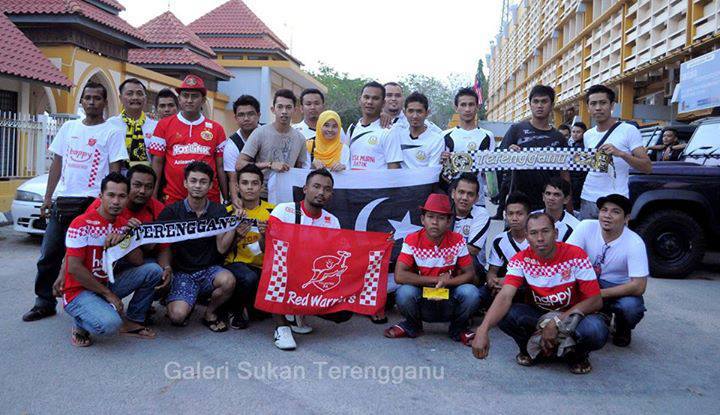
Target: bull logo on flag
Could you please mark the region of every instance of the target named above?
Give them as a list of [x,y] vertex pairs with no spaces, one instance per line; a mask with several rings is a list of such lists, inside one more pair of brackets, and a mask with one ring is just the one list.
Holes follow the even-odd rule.
[[316,258],[313,263],[312,270],[313,274],[310,280],[303,284],[302,287],[304,289],[311,285],[324,292],[328,291],[334,288],[340,283],[342,274],[349,269],[345,262],[351,257],[351,253],[346,251],[338,251],[337,256],[331,255],[326,255]]

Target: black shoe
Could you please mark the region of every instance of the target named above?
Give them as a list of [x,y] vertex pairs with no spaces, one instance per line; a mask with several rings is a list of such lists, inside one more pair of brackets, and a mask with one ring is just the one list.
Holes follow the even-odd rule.
[[44,318],[49,317],[56,315],[56,311],[55,308],[51,308],[35,306],[32,308],[22,316],[22,321],[28,322],[40,320]]
[[631,330],[627,329],[616,329],[612,341],[615,346],[622,347],[626,347],[630,345],[632,336],[631,335]]
[[249,328],[249,322],[245,317],[243,312],[237,312],[235,313],[230,313],[229,318],[229,324],[230,328],[237,330],[243,330]]

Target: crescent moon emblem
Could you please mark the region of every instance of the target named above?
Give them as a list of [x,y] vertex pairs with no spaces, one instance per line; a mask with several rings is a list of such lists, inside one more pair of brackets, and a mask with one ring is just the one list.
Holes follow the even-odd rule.
[[367,226],[369,219],[369,217],[372,212],[379,204],[388,199],[387,197],[376,199],[367,204],[359,213],[356,220],[355,226],[355,230],[362,231],[367,231]]

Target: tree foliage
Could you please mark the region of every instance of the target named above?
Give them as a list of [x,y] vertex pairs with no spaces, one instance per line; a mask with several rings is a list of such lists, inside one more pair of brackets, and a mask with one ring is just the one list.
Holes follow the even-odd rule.
[[476,73],[476,77],[481,87],[483,101],[480,107],[478,114],[478,119],[483,120],[487,119],[487,109],[486,102],[488,98],[488,83],[483,69],[484,63],[482,59],[479,59]]

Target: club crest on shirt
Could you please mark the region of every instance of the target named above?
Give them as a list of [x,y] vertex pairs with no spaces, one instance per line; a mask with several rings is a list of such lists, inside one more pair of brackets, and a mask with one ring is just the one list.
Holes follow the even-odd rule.
[[424,151],[420,150],[416,152],[416,159],[420,161],[424,161],[427,157],[427,156]]
[[368,143],[371,145],[377,145],[378,143],[378,138],[376,136],[372,136],[368,139]]
[[463,235],[469,235],[470,231],[470,227],[469,225],[465,225],[462,227],[462,231]]
[[97,141],[95,138],[92,138],[88,139],[88,146],[92,146],[91,147],[95,145]]
[[211,131],[205,130],[203,130],[200,135],[201,135],[201,138],[206,141],[210,141],[213,139],[213,135]]
[[561,276],[561,281],[566,281],[570,279],[571,277],[571,270],[569,269],[565,269],[560,272]]
[[448,254],[446,254],[443,259],[444,261],[444,265],[450,265],[454,264],[455,257],[454,254],[450,253]]
[[477,150],[477,144],[473,142],[472,142],[468,144],[468,151],[473,151]]

